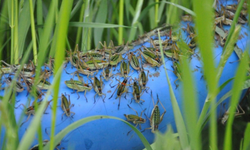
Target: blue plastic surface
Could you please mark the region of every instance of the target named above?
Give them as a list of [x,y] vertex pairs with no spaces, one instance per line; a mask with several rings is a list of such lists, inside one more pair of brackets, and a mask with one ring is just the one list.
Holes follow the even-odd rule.
[[[149,67],[145,67],[144,69],[149,70],[149,80],[147,84],[150,89],[148,93],[144,93],[141,98],[146,101],[142,104],[138,104],[133,100],[130,105],[132,94],[128,93],[125,100],[124,95],[121,98],[120,110],[117,109],[118,107],[119,98],[116,99],[116,93],[110,100],[109,98],[116,88],[110,88],[109,83],[112,82],[103,80],[105,85],[103,89],[103,93],[106,93],[105,103],[103,103],[102,98],[98,96],[96,98],[96,103],[94,103],[94,98],[95,92],[93,89],[87,93],[88,103],[87,103],[83,92],[79,92],[81,98],[77,100],[78,96],[77,93],[70,94],[74,91],[70,89],[64,84],[64,80],[68,80],[74,76],[67,74],[63,71],[61,79],[60,93],[66,93],[70,95],[71,103],[75,105],[70,110],[75,113],[73,120],[64,115],[62,120],[63,110],[59,107],[58,107],[56,125],[56,134],[73,122],[80,119],[90,116],[99,115],[106,115],[118,117],[126,120],[123,114],[134,114],[136,113],[127,106],[127,103],[139,113],[146,108],[145,114],[150,117],[153,106],[150,91],[152,90],[154,99],[156,104],[158,94],[161,101],[167,111],[162,122],[159,126],[160,132],[165,132],[168,124],[170,124],[176,132],[174,116],[169,94],[169,88],[167,82],[163,66],[163,65],[157,69]],[[133,131],[128,135],[126,134],[132,129],[123,122],[111,119],[103,119],[90,122],[84,125],[67,135],[62,142],[60,147],[69,148],[75,148],[84,150],[97,149],[143,149],[144,147],[140,139]],[[191,66],[196,85],[196,92],[198,96],[200,112],[207,94],[206,83],[202,77],[202,69],[197,67],[202,67],[201,61],[194,54],[191,59]],[[239,62],[233,62],[239,59],[234,52],[230,57],[226,65],[220,80],[220,84],[233,77]],[[167,71],[177,100],[180,107],[182,107],[182,86],[180,81],[175,82],[180,85],[177,89],[174,82],[177,78],[172,71]],[[45,127],[50,132],[51,118],[51,110],[49,106],[48,108],[41,121],[44,140],[49,138],[45,132]],[[248,33],[246,28],[243,27],[241,33],[242,37],[237,44],[243,51],[246,47],[247,37],[245,33]],[[21,100],[16,105],[22,104],[28,105],[27,89],[23,92],[18,94],[17,100]],[[27,116],[21,117],[21,114],[24,108],[21,107],[15,110],[16,120],[20,123],[26,120]],[[33,117],[32,115],[28,121],[19,129],[19,138],[21,139],[29,125]],[[218,64],[222,50],[222,49],[217,42],[218,47],[214,51],[214,59],[217,65]],[[154,135],[149,129],[142,133],[151,144],[154,140]],[[218,95],[218,99],[231,89],[232,83],[231,81]],[[138,78],[138,73],[131,66],[129,76]],[[165,58],[167,69],[172,70],[172,60]],[[71,67],[71,63],[68,63],[66,68],[67,72],[73,72],[77,69]],[[218,109],[218,117],[223,114],[226,108],[220,107]],[[141,125],[143,129],[150,127],[149,121],[147,118],[147,122]],[[134,47],[131,51],[136,50],[142,46],[140,45]],[[113,73],[114,74],[118,73],[119,65],[118,65]],[[159,105],[161,114],[164,112],[163,108]],[[38,144],[38,141],[34,140],[32,145]],[[123,78],[116,76],[121,82],[123,81]],[[101,69],[97,74],[98,78],[102,71]],[[113,85],[119,83],[114,79]],[[58,101],[58,106],[62,103],[60,99]],[[129,87],[129,92],[132,92],[132,87]],[[83,76],[86,83],[87,79],[86,76]],[[149,43],[145,43],[144,46],[149,46]],[[0,94],[3,95],[5,91],[1,91]],[[51,77],[49,82],[52,82],[53,77]],[[3,139],[3,133],[0,138]],[[141,116],[146,119],[145,115]],[[198,53],[198,49],[196,49],[196,53]],[[77,79],[76,75],[73,79]],[[227,99],[224,103],[228,103]],[[185,35],[184,31],[182,34]]]

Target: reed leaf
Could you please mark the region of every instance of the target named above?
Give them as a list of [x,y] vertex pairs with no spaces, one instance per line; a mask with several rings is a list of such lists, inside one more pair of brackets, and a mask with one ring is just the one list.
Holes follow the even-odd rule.
[[101,115],[97,116],[92,116],[78,120],[71,124],[61,131],[55,136],[55,140],[54,142],[50,141],[44,148],[44,150],[48,150],[49,146],[47,145],[52,144],[54,149],[55,147],[65,136],[66,135],[77,128],[83,125],[84,124],[88,123],[88,122],[100,119],[113,119],[121,121],[133,129],[139,137],[146,148],[148,150],[152,150],[151,146],[150,145],[146,139],[140,131],[135,127],[128,122],[122,119],[116,117],[108,116],[104,116]]

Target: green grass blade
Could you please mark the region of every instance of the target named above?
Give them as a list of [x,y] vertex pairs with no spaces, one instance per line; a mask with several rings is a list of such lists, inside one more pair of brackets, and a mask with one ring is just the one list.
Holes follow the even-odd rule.
[[82,7],[83,2],[84,1],[80,0],[78,1],[77,1],[76,5],[74,7],[71,12],[70,16],[70,20],[76,13],[77,15],[78,10]]
[[188,62],[187,57],[183,56],[182,58],[181,56],[181,69],[183,76],[182,75],[183,89],[183,99],[184,115],[187,128],[190,141],[190,143],[191,149],[195,149],[197,150],[201,149],[201,144],[200,129],[196,126],[198,119],[198,107],[199,105],[196,94],[196,89],[194,85],[194,81],[192,76],[190,67]]
[[62,66],[58,71],[58,72],[55,76],[52,84],[50,88],[47,92],[43,101],[39,107],[31,123],[30,124],[29,128],[27,128],[27,130],[22,139],[18,147],[18,150],[22,150],[29,149],[30,145],[31,145],[33,140],[30,139],[34,139],[36,131],[37,131],[41,119],[45,109],[47,105],[48,99],[51,93],[55,86],[56,82],[59,78],[61,74],[62,70]]
[[175,3],[169,2],[164,2],[166,3],[176,7],[184,11],[193,16],[196,16],[196,13],[191,10],[187,8],[182,6]]
[[[102,0],[100,3],[97,15],[95,19],[95,22],[101,23],[105,23],[105,22],[107,18],[107,13],[108,5],[107,0]],[[103,30],[105,29],[101,28],[97,28],[95,29],[94,30],[94,41],[96,48],[99,44],[99,41],[101,41],[103,34]]]
[[37,51],[36,36],[35,25],[34,16],[33,11],[34,13],[33,7],[34,9],[32,2],[32,0],[29,0],[30,10],[31,29],[32,39],[33,47],[33,51],[34,63],[37,64]]
[[158,24],[159,23],[163,15],[164,7],[165,9],[165,4],[166,0],[162,0],[160,4],[159,10],[159,14],[157,20]]
[[[248,69],[248,53],[249,52],[245,51],[242,58],[236,73],[235,78],[233,85],[232,91],[232,95],[230,103],[229,115],[226,127],[225,139],[224,144],[224,150],[231,150],[232,146],[232,126],[236,109],[238,104],[244,83]],[[234,29],[237,29],[237,25],[236,28]]]
[[29,1],[25,1],[24,4],[24,8],[23,6],[22,10],[19,15],[19,20],[22,20],[19,22],[18,29],[19,27],[18,34],[18,38],[19,44],[18,46],[19,56],[17,57],[21,58],[25,50],[25,42],[27,38],[26,39],[29,30],[31,21],[30,20],[31,18],[27,16],[30,16],[30,12]]
[[131,24],[131,21],[129,13],[129,8],[131,4],[130,1],[126,0],[125,1],[125,6],[126,20],[127,24]]
[[250,149],[250,133],[249,135],[250,131],[250,123],[248,123],[246,129],[245,130],[243,144],[243,150],[247,150]]
[[92,116],[78,120],[71,124],[61,131],[55,136],[55,140],[53,144],[51,140],[44,148],[44,150],[48,150],[48,145],[51,144],[53,145],[53,149],[69,132],[70,132],[81,126],[86,123],[92,121],[100,119],[113,119],[121,121],[133,129],[139,137],[143,143],[145,147],[149,150],[153,150],[152,149],[150,145],[146,139],[140,131],[135,127],[128,122],[122,119],[116,117],[108,116],[104,116],[98,115],[100,116]]
[[171,0],[171,2],[165,2],[167,3],[171,3],[171,5],[169,5],[167,13],[167,24],[175,24],[179,22],[180,22],[179,15],[180,17],[180,11],[177,10],[178,7],[173,7],[177,5],[174,4],[177,3],[178,0]]
[[226,47],[229,42],[234,31],[237,23],[238,21],[238,17],[239,19],[241,9],[244,3],[244,1],[242,1],[244,0],[240,1],[237,7],[237,9],[233,18],[233,21],[229,30],[229,32],[225,43],[225,47],[223,49],[224,51]]
[[[149,25],[150,29],[152,29],[156,28],[155,24],[154,20],[155,22],[155,4],[154,7],[148,10],[150,11],[147,13],[147,17],[149,21]],[[148,6],[154,3],[155,0],[149,0],[148,2]]]
[[159,26],[158,25],[158,21],[159,7],[159,3],[158,5],[159,0],[155,0],[157,4],[155,6],[155,27]]
[[6,19],[8,15],[8,3],[9,2],[5,1],[2,3],[2,7],[0,19],[0,35],[1,33],[0,40],[0,49],[1,47],[0,55],[0,59],[2,59],[2,49],[5,47],[6,43],[8,40],[6,42],[6,33],[5,31],[8,26],[8,20],[6,23]]
[[[182,149],[188,148],[189,146],[189,144],[187,134],[186,128],[181,112],[179,107],[175,96],[168,76],[167,71],[165,64],[165,60],[163,59],[162,59],[167,81],[168,83],[170,96],[173,109],[175,121],[180,140]],[[161,57],[164,58],[163,50],[162,47],[162,43],[160,42]],[[158,38],[161,40],[159,30],[158,32]]]
[[[64,0],[61,5],[61,7],[57,25],[56,29],[55,42],[56,40],[55,49],[55,54],[56,52],[55,59],[55,71],[54,71],[56,74],[63,63],[65,55],[65,50],[67,33],[69,21],[70,14],[73,3],[73,1]],[[51,125],[51,141],[53,144],[54,140],[54,137],[56,121],[56,117],[57,105],[60,82],[60,79],[61,75],[60,75],[58,80],[55,82],[55,86],[53,100],[52,120]],[[53,146],[51,143],[50,148],[52,150],[53,150]]]
[[[37,20],[36,18],[37,22],[37,26],[39,26],[43,25],[43,7],[42,0],[37,0],[37,4],[36,6],[37,10],[36,8],[36,14],[37,18],[36,16]],[[42,34],[42,28],[38,28],[37,31],[38,29],[38,37],[41,38]]]
[[141,10],[143,2],[143,0],[138,0],[137,3],[137,4],[134,17],[133,20],[131,27],[132,25],[132,27],[130,31],[129,37],[128,41],[130,42],[134,39],[136,32],[136,27],[135,29],[136,25],[136,24],[140,15]]
[[[77,32],[76,41],[75,45],[79,44],[79,43],[81,36],[82,32],[82,28],[80,27],[78,27]],[[81,10],[79,18],[79,22],[83,22],[83,19],[85,7],[84,2],[81,6]]]
[[[88,38],[88,29],[84,27],[82,29],[82,34],[81,49],[82,51],[86,51],[87,50]],[[85,23],[89,22],[89,13],[90,9],[89,11],[90,5],[90,0],[85,0],[84,3],[85,3],[84,6],[85,6],[84,11],[84,16],[83,23]]]
[[[193,7],[194,5],[194,11],[196,15],[195,24],[197,31],[199,34],[197,35],[199,48],[201,53],[203,63],[204,73],[204,77],[206,78],[208,90],[208,95],[203,108],[207,109],[209,108],[209,104],[211,101],[211,110],[215,110],[216,106],[216,102],[217,88],[218,80],[216,77],[215,67],[215,63],[213,57],[213,47],[212,47],[214,35],[213,34],[213,28],[212,30],[214,17],[213,14],[213,9],[212,7],[213,1],[211,0],[204,1],[194,0]],[[210,142],[211,149],[217,150],[217,118],[216,111],[212,111],[211,113],[210,124],[209,142]],[[207,110],[202,110],[201,117],[202,115],[202,119],[199,119],[199,121],[204,119]],[[198,126],[201,127],[202,123],[198,122]]]
[[[160,4],[156,2],[154,3],[152,3],[143,9],[138,19],[138,23],[139,22],[146,17],[148,16],[146,16],[149,12],[149,10],[157,4]],[[164,3],[164,5],[165,5],[165,4]]]
[[[119,3],[119,25],[123,25],[124,15],[124,0],[120,0]],[[122,44],[123,36],[123,28],[121,27],[119,27],[118,32],[119,37],[118,38],[118,44]]]
[[128,26],[126,26],[114,24],[99,23],[87,22],[88,23],[84,22],[71,22],[70,21],[69,26],[76,27],[81,27],[96,28],[118,28],[118,27],[131,28]]

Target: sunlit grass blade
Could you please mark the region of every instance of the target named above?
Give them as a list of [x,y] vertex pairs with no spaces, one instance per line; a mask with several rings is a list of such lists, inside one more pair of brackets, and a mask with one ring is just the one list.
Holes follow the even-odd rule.
[[[101,0],[99,7],[96,18],[95,17],[95,22],[100,23],[105,23],[105,22],[107,18],[107,13],[108,5],[107,0],[103,0],[102,2]],[[94,39],[95,47],[97,47],[99,43],[99,41],[101,41],[103,34],[103,30],[105,29],[101,28],[98,28],[94,29]]]
[[123,122],[133,129],[139,137],[146,148],[146,149],[151,150],[152,150],[151,146],[150,145],[146,139],[140,131],[135,127],[128,122],[122,119],[116,117],[108,116],[92,116],[90,117],[84,118],[74,122],[58,133],[55,137],[55,142],[54,140],[53,144],[51,140],[44,148],[44,150],[48,150],[48,145],[51,144],[53,145],[53,149],[65,136],[65,135],[86,123],[92,121],[100,119],[113,119],[118,120]]
[[[194,5],[194,11],[196,15],[195,24],[198,33],[197,37],[198,39],[198,43],[203,63],[204,77],[206,78],[208,90],[208,100],[206,100],[204,105],[208,108],[209,108],[209,100],[211,103],[211,110],[215,110],[216,106],[216,102],[217,88],[218,80],[216,77],[215,67],[215,63],[213,57],[213,37],[214,39],[213,31],[212,26],[213,28],[213,20],[214,18],[213,13],[214,13],[212,5],[214,1],[210,0],[204,1],[194,0],[193,7]],[[212,111],[210,116],[210,124],[209,141],[211,148],[212,149],[217,150],[217,118],[216,111]],[[198,124],[199,127],[201,127],[201,124]],[[207,110],[205,112],[204,116],[206,114]]]
[[[67,34],[68,27],[70,14],[73,3],[73,1],[70,1],[64,0],[61,5],[61,7],[57,25],[55,34],[54,39],[56,41],[55,48],[55,54],[56,52],[55,59],[55,67],[54,71],[55,73],[59,72],[59,68],[62,66],[65,56],[65,50]],[[52,120],[51,125],[51,141],[53,144],[54,139],[55,127],[56,121],[56,117],[57,105],[58,97],[60,82],[61,75],[60,75],[58,80],[56,80],[55,85],[53,100]],[[50,148],[51,150],[53,149],[52,145],[51,143]]]
[[[185,124],[179,107],[175,96],[173,90],[173,89],[168,76],[167,71],[165,64],[165,60],[164,59],[162,59],[165,72],[167,81],[168,82],[170,97],[173,109],[175,121],[180,140],[182,149],[188,148],[189,146],[188,138]],[[161,56],[163,58],[164,58],[163,50],[161,41],[158,43],[160,44]],[[158,31],[158,38],[161,39],[159,29]]]
[[41,118],[44,113],[44,111],[47,105],[49,95],[51,94],[52,90],[54,90],[55,85],[59,78],[61,74],[63,66],[58,71],[58,72],[59,73],[55,74],[53,82],[50,88],[47,92],[45,97],[43,101],[39,107],[31,123],[30,124],[30,128],[27,128],[27,130],[22,139],[18,147],[18,150],[30,149],[29,148],[30,146],[33,141],[30,139],[34,139],[36,132],[40,123]]
[[232,89],[232,95],[230,103],[229,114],[228,121],[227,121],[225,137],[224,146],[224,150],[231,150],[232,148],[232,126],[236,109],[238,104],[244,83],[246,76],[248,68],[248,53],[249,52],[245,51],[241,60],[235,76],[235,78]]
[[158,25],[158,21],[159,7],[159,3],[158,5],[159,0],[155,0],[157,4],[155,6],[155,22],[154,20],[155,24],[155,27],[159,26]]
[[131,27],[132,25],[132,27],[130,31],[129,37],[128,41],[130,42],[134,39],[136,32],[136,27],[135,29],[136,25],[136,24],[140,15],[143,2],[143,0],[138,0],[137,3],[137,4],[134,17],[133,20]]
[[188,137],[189,135],[191,149],[197,149],[197,150],[201,149],[201,144],[200,129],[196,126],[198,119],[198,109],[199,103],[197,99],[196,92],[197,91],[194,85],[194,79],[193,79],[187,58],[184,56],[182,57],[181,58],[181,70],[183,86],[183,96],[184,117],[186,124],[188,132]]

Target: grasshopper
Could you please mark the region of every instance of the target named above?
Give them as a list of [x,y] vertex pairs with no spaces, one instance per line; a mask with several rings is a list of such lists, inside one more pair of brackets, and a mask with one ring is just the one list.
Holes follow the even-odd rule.
[[122,77],[126,77],[124,78],[128,77],[128,75],[130,71],[130,69],[129,64],[124,61],[123,61],[120,66],[120,69]]
[[193,50],[196,48],[197,38],[196,36],[192,38],[189,43],[188,46]]
[[160,67],[161,66],[161,62],[160,58],[150,51],[148,50],[143,51],[143,53],[139,48],[139,50],[141,54],[145,59],[152,67],[157,67],[155,66]]
[[136,70],[140,70],[140,65],[139,67],[140,64],[138,59],[135,55],[134,53],[130,52],[129,55],[129,57],[128,57],[130,65]]
[[[27,117],[26,121],[23,122],[20,126],[20,127],[26,122],[29,120],[30,116],[35,114],[35,107],[34,102],[36,101],[34,101],[31,106],[30,105],[27,109],[26,106],[23,104],[21,104],[17,107],[15,108],[21,107],[19,106],[23,106],[25,109],[25,114],[28,115],[28,119]],[[46,110],[52,100],[51,100],[47,102],[47,105],[44,111],[44,115],[45,114],[48,114],[46,113],[45,112]],[[42,101],[38,101],[40,102],[37,102],[38,106],[40,105]]]
[[104,103],[106,101],[104,101],[106,97],[106,94],[104,93],[102,93],[102,89],[104,85],[100,74],[100,80],[96,77],[94,77],[94,81],[93,85],[91,80],[90,80],[93,87],[96,93],[94,97],[94,102],[95,104],[96,100],[95,98],[97,94],[100,96],[104,95],[105,96],[103,100]]
[[79,57],[78,44],[77,44],[73,53],[70,49],[70,51],[67,51],[67,53],[69,56],[67,59],[67,61],[70,61],[72,65],[72,66],[77,67],[77,64],[79,60],[80,62]]
[[35,96],[39,99],[41,99],[43,94],[42,92],[41,94],[41,90],[37,87],[35,87],[34,92],[36,93],[33,93],[32,88],[32,83],[24,77],[23,76],[21,73],[21,77],[22,77],[25,84],[29,93],[35,94]]
[[177,78],[174,82],[174,83],[176,86],[177,89],[178,85],[176,83],[177,80],[182,80],[181,76],[181,72],[179,64],[176,60],[175,62],[174,60],[172,68],[174,69],[173,73],[177,76]]
[[121,97],[123,93],[126,93],[124,92],[128,93],[128,89],[125,87],[130,85],[127,85],[128,79],[126,78],[122,81],[124,82],[120,82],[120,81],[116,79],[119,83],[117,87],[114,92],[109,99],[111,99],[113,96],[116,90],[117,89],[118,89],[117,92],[117,97],[115,99],[119,98],[118,110],[119,110]]
[[[33,63],[31,62],[30,64],[25,64],[21,69],[21,73],[24,75],[22,76],[28,77],[32,77],[30,76],[34,75],[35,71],[35,67]],[[10,65],[4,61],[2,60],[0,61],[8,67],[1,67],[1,71],[3,74],[7,74],[14,73],[22,66],[20,65]]]
[[224,29],[222,29],[217,26],[215,26],[215,33],[219,35],[219,39],[221,47],[222,45],[223,47],[226,41],[227,36],[228,34],[227,33],[222,30]]
[[[146,122],[146,119],[142,118],[142,114],[146,109],[146,108],[142,111],[140,116],[139,116],[137,111],[128,105],[127,105],[129,108],[136,112],[136,115],[130,114],[129,115],[125,114],[123,115],[126,117],[127,121],[129,121],[133,123],[133,125],[134,123],[136,128],[139,124],[139,126],[141,131],[141,124]],[[131,130],[126,134],[128,135],[132,130]]]
[[[66,86],[74,90],[76,90],[76,91],[78,95],[78,99],[80,98],[80,94],[79,96],[78,92],[83,92],[85,91],[84,95],[86,99],[86,102],[88,102],[86,95],[86,92],[91,90],[93,88],[87,84],[89,83],[85,84],[83,80],[80,81],[71,79],[70,80],[66,80],[65,82]],[[79,75],[78,78],[80,79]]]
[[82,59],[86,61],[87,60],[89,60],[89,58],[94,58],[96,60],[102,60],[106,57],[103,56],[106,56],[98,52],[92,51],[90,51],[80,57],[82,58]]
[[88,68],[93,69],[101,69],[106,67],[106,65],[107,67],[109,63],[107,61],[101,60],[94,60],[92,57],[91,60],[90,60],[86,62],[83,61],[83,65]]
[[9,74],[15,72],[17,70],[16,65],[11,65],[2,60],[1,59],[1,63],[5,65],[4,67],[2,64],[1,69],[1,74]]
[[111,40],[108,46],[107,45],[105,41],[104,40],[104,44],[103,44],[100,42],[99,42],[104,49],[106,52],[106,50],[110,51],[114,51],[115,50],[113,41]]
[[191,15],[187,14],[181,17],[183,21],[187,22],[186,21],[192,22],[193,21],[193,17]]
[[[64,112],[62,115],[62,118],[60,119],[63,119],[64,113],[67,117],[71,117],[70,116],[72,117],[76,114],[73,112],[69,110],[74,106],[73,104],[71,105],[70,97],[68,94],[69,101],[64,94],[61,94],[61,107]],[[73,114],[73,116],[70,115]]]
[[111,56],[110,59],[109,64],[113,66],[117,66],[118,63],[122,61],[123,57],[122,59],[122,54],[115,54]]
[[112,67],[109,63],[108,67],[107,67],[104,69],[103,70],[102,74],[105,80],[108,81],[112,75]]
[[[20,84],[17,80],[16,82],[15,87],[16,88],[16,92],[21,92],[25,89],[24,88],[21,83]],[[7,77],[7,79],[5,80],[8,85],[10,86],[10,85],[12,81],[11,77]]]
[[128,50],[132,48],[132,47],[128,45],[130,43],[127,42],[125,46],[124,44],[113,48],[115,48],[115,49],[114,53],[123,54],[128,51]]
[[[156,104],[154,104],[154,100],[152,95],[152,91],[151,90],[151,95],[154,107],[151,113],[151,115],[149,119],[146,115],[145,115],[150,121],[150,126],[152,126],[143,130],[151,129],[151,132],[153,133],[157,132],[155,131],[158,130],[159,124],[161,123],[166,112],[166,110],[163,105],[160,101],[158,95],[157,93],[157,98],[158,100]],[[160,113],[160,112],[158,104],[160,102],[161,106],[163,107],[164,111],[161,116]]]
[[47,66],[50,70],[52,73],[54,70],[54,58],[53,60],[50,56],[48,64],[45,64],[45,66]]
[[[141,95],[143,94],[142,89],[143,88],[139,88],[141,87],[136,83],[138,82],[134,81],[133,88],[133,92],[134,100],[138,103],[141,101],[145,102],[145,100],[141,99]],[[132,98],[131,101],[132,103]]]
[[186,31],[187,31],[189,35],[190,38],[194,38],[196,35],[194,27],[189,25],[189,23],[187,23],[187,28],[183,30]]
[[[236,107],[237,112],[235,113],[235,117],[240,116],[244,114],[245,114],[245,112],[239,104],[237,108]],[[225,124],[228,119],[229,115],[229,111],[230,107],[228,109],[224,114],[222,120],[221,118],[221,122],[224,126]],[[240,114],[240,109],[242,111]],[[239,110],[238,108],[239,106]]]
[[139,81],[138,81],[141,88],[141,89],[146,90],[150,88],[148,87],[146,87],[146,85],[148,81],[149,70],[148,72],[147,70],[147,76],[143,69],[141,69],[140,72],[139,77]]
[[[77,69],[77,71],[73,72],[73,77],[76,73],[80,74],[78,73],[85,75],[89,76],[89,75],[93,76],[95,74],[93,73],[99,70],[93,69],[89,69],[91,68],[87,67],[80,62],[78,62]],[[65,70],[68,75],[69,73]]]
[[[37,86],[39,89],[48,90],[51,84],[50,82],[43,78],[42,78],[38,80],[37,85]],[[34,82],[35,78],[33,77],[29,77],[31,78],[27,78],[28,81],[32,83]]]

